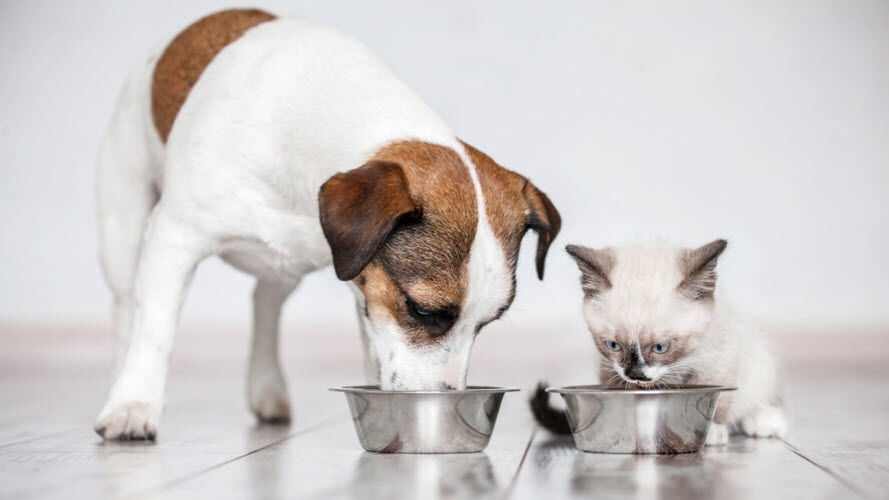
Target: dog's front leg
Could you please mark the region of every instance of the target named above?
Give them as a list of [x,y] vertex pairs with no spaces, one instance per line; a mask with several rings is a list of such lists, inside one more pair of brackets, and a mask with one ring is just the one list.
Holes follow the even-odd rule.
[[279,323],[282,306],[295,287],[295,283],[285,284],[259,280],[254,291],[253,298],[254,316],[252,346],[249,362],[248,383],[248,404],[260,422],[287,422],[291,417],[288,393],[278,354]]
[[95,430],[106,439],[153,439],[156,435],[164,401],[164,388],[167,374],[168,362],[181,305],[197,264],[207,253],[203,240],[192,228],[186,227],[172,214],[167,213],[162,205],[157,206],[147,226],[134,283],[133,329],[125,358],[104,405],[95,422]]

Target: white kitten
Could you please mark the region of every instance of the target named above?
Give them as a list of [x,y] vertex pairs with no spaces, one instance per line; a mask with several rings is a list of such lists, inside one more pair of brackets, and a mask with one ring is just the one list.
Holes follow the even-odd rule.
[[[696,249],[681,249],[658,246],[594,249],[573,245],[566,247],[581,271],[581,285],[585,295],[583,313],[601,357],[600,374],[602,383],[619,387],[666,387],[690,384],[702,384],[737,387],[738,391],[722,394],[707,444],[726,444],[730,430],[757,437],[782,437],[788,428],[781,401],[776,363],[755,327],[738,319],[715,295],[717,259],[726,247],[726,240],[717,240]],[[547,393],[539,390],[531,405],[540,423],[556,432],[569,432],[564,414],[549,407]]]

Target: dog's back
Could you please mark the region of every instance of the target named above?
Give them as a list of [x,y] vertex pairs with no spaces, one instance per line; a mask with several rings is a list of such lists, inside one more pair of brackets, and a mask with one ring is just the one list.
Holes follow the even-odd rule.
[[201,19],[189,26],[171,41],[160,57],[153,72],[151,87],[151,109],[153,122],[161,139],[165,142],[175,119],[190,91],[205,69],[219,52],[250,29],[262,23],[275,19],[274,15],[255,9],[231,9],[212,14]]

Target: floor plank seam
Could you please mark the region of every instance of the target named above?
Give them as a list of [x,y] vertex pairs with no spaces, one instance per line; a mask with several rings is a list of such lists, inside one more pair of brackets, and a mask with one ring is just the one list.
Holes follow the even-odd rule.
[[171,489],[220,468],[273,447],[296,437],[304,435],[330,424],[343,416],[337,415],[325,419],[313,425],[287,435],[282,438],[237,456],[209,466],[175,479],[165,482],[160,485],[139,491],[127,496],[127,498],[134,499],[154,495]]
[[535,438],[539,427],[535,425],[528,440],[521,458],[517,466],[516,470],[511,479],[509,484],[501,497],[502,500],[506,500],[512,496],[518,481],[519,474],[520,474]]
[[0,449],[1,449],[41,440],[47,438],[57,437],[57,436],[80,430],[80,426],[76,427],[71,427],[65,430],[58,431],[31,437],[31,438],[24,439],[17,441],[1,444],[0,445]]
[[841,476],[836,473],[828,467],[820,464],[813,459],[808,457],[800,450],[786,440],[784,439],[780,439],[790,451],[812,465],[826,473],[861,497],[866,498],[873,498],[871,497]]

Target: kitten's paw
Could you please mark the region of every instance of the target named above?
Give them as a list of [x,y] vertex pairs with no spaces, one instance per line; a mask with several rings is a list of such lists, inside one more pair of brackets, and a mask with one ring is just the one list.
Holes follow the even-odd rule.
[[784,437],[787,431],[788,425],[785,413],[782,409],[774,407],[765,407],[757,410],[740,419],[738,423],[738,428],[747,436],[759,438],[767,438],[771,437],[778,438]]
[[109,401],[100,413],[94,424],[94,430],[106,440],[154,440],[157,434],[157,430],[161,412],[161,405],[145,401],[129,401],[117,402]]
[[290,404],[286,386],[282,375],[272,377],[258,378],[250,383],[249,402],[250,406],[259,421],[265,423],[282,423],[289,422],[291,418]]
[[707,436],[705,446],[720,446],[728,444],[729,438],[728,426],[721,424],[711,423]]

